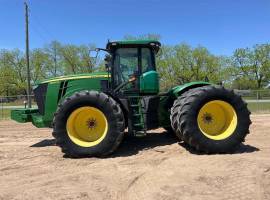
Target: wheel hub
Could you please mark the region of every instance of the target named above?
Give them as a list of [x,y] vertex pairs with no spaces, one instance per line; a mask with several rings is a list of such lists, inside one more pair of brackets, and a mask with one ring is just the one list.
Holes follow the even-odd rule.
[[94,146],[101,142],[105,137],[107,133],[108,129],[108,124],[106,116],[104,115],[102,111],[94,107],[86,106],[85,107],[81,107],[73,111],[68,118],[66,126],[67,132],[70,139],[79,146],[88,147]]
[[213,116],[209,113],[205,113],[204,115],[203,113],[202,119],[204,123],[209,124],[213,122]]
[[93,129],[97,126],[97,122],[95,118],[89,118],[86,123],[89,129]]
[[198,114],[197,121],[199,128],[204,135],[209,138],[215,140],[221,140],[230,137],[234,132],[236,128],[237,124],[237,115],[234,108],[228,103],[224,101],[218,100],[213,100],[203,105]]

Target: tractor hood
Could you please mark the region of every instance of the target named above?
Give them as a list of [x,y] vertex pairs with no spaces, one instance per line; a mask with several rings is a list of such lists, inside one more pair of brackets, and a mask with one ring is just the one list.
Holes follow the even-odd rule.
[[53,78],[47,79],[40,81],[36,82],[35,86],[36,85],[37,85],[45,83],[60,82],[58,81],[73,80],[83,79],[100,78],[109,78],[110,76],[111,75],[106,72],[96,72],[92,73],[78,74],[73,75],[61,76]]
[[52,122],[54,112],[55,112],[59,103],[60,102],[77,92],[88,90],[102,91],[103,84],[106,83],[110,76],[107,72],[96,72],[94,73],[90,73],[62,76],[44,80],[35,83],[33,87],[33,91],[36,103],[38,107],[37,109],[32,109],[14,110],[12,114],[12,118],[20,122],[26,122],[31,121],[35,126],[40,127],[50,127]]

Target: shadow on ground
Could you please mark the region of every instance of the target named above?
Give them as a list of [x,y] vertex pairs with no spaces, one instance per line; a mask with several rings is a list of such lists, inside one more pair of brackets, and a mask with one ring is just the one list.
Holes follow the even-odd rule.
[[41,141],[30,146],[31,147],[42,147],[53,146],[57,145],[54,143],[56,143],[55,139],[45,139]]
[[131,136],[126,136],[123,141],[115,152],[115,153],[110,156],[113,157],[122,157],[134,155],[143,150],[152,149],[159,146],[163,146],[172,144],[177,142],[177,138],[165,132],[159,133],[161,132],[157,133],[150,133],[145,136],[140,138]]
[[[225,154],[235,154],[252,153],[258,151],[259,151],[261,150],[256,147],[250,145],[244,144],[243,143],[239,145],[240,146],[236,148],[233,152],[227,153],[222,153]],[[188,151],[193,154],[200,155],[205,155],[205,153],[196,151],[196,150],[185,143],[181,142],[179,142],[179,145],[186,149]]]
[[[138,137],[129,136],[126,134],[122,142],[116,151],[111,155],[108,157],[123,157],[135,155],[141,151],[144,150],[153,149],[153,148],[172,144],[178,142],[179,145],[184,148],[192,154],[201,155],[205,155],[205,153],[202,153],[197,151],[186,144],[187,143],[180,142],[179,143],[175,136],[168,134],[166,134],[166,132],[159,133],[161,132],[157,133],[153,132],[155,133],[150,133],[145,136],[140,138]],[[253,146],[244,144],[242,144],[233,152],[229,154],[235,154],[250,153],[254,152],[259,151],[259,149]],[[45,139],[41,141],[30,146],[31,147],[37,147],[39,148],[51,146],[55,146],[55,139]]]

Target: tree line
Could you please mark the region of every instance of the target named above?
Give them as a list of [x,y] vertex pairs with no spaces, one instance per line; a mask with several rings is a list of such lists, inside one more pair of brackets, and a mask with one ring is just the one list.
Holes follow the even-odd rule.
[[[160,76],[160,80],[162,91],[177,85],[192,81],[202,81],[206,80],[218,84],[223,84],[228,87],[235,89],[264,89],[270,82],[270,43],[255,45],[253,47],[241,48],[236,49],[232,56],[220,56],[212,54],[206,47],[201,46],[193,47],[184,43],[174,45],[163,45],[157,56],[157,65]],[[30,55],[31,81],[33,83],[39,80],[63,75],[84,73],[88,73],[105,70],[104,63],[100,58],[97,60],[90,56],[89,51],[95,49],[95,44],[82,45],[64,44],[57,41],[53,41],[43,47],[31,50]],[[3,48],[0,52],[0,96],[6,96],[21,94],[26,95],[27,78],[26,63],[24,52],[18,49],[8,50]],[[141,36],[125,36],[124,39],[141,39],[150,38],[159,39],[159,35],[149,34]]]
[[[90,73],[100,69],[95,66],[93,58],[89,54],[89,50],[95,49],[95,46],[92,44],[86,45],[82,45],[62,44],[57,41],[53,41],[49,44],[41,48],[34,49],[30,51],[30,59],[31,79],[31,83],[34,83],[40,80],[63,75],[82,73]],[[5,96],[21,94],[24,95],[26,94],[27,81],[27,71],[25,53],[18,49],[10,50],[2,49],[0,52],[0,95],[5,95]]]
[[239,48],[235,50],[232,56],[219,56],[211,54],[208,49],[202,46],[198,46],[194,48],[187,44],[180,44],[173,46],[165,46],[162,48],[162,52],[158,60],[158,65],[161,77],[163,87],[169,88],[173,85],[182,84],[186,82],[195,81],[208,80],[213,83],[226,85],[224,86],[234,89],[264,89],[270,82],[270,44],[266,44],[254,45],[253,47],[243,48]]

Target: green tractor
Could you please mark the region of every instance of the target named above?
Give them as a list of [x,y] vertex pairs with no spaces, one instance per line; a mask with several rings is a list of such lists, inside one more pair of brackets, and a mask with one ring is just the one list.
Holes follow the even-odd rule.
[[107,51],[105,58],[107,72],[93,73],[59,77],[42,81],[35,85],[33,89],[38,108],[14,109],[11,113],[11,118],[20,123],[31,122],[37,127],[52,127],[56,143],[67,156],[73,157],[96,156],[105,156],[116,150],[123,138],[125,129],[131,134],[137,136],[145,135],[148,130],[162,127],[175,135],[197,151],[208,153],[224,153],[231,152],[243,141],[249,132],[250,118],[250,113],[245,102],[231,90],[205,82],[192,82],[177,86],[164,93],[159,93],[159,78],[156,68],[155,58],[161,45],[157,40],[138,40],[136,41],[122,41],[108,42],[106,49],[97,49]]

